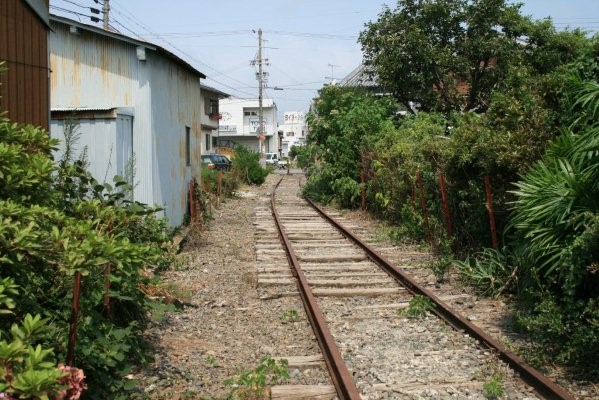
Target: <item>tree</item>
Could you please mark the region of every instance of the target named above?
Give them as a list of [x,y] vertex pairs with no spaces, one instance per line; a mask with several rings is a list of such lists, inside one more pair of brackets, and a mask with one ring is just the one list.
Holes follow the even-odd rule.
[[530,29],[531,21],[519,14],[520,5],[509,5],[506,0],[399,0],[395,11],[385,8],[376,22],[369,22],[359,38],[367,65],[372,66],[381,85],[391,91],[400,102],[407,105],[411,102],[420,103],[421,109],[427,111],[434,110],[443,111],[469,109],[486,110],[492,90],[503,77],[510,66],[521,62],[523,47],[519,39]]

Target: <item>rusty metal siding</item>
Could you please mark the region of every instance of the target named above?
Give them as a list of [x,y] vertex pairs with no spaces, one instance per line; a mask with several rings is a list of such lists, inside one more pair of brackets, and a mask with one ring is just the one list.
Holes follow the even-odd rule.
[[50,46],[51,50],[50,63],[52,72],[51,77],[51,87],[61,90],[52,90],[51,103],[53,108],[60,107],[70,108],[77,107],[129,107],[134,105],[138,62],[136,55],[136,46],[107,37],[101,36],[85,30],[80,30],[76,33],[72,33],[67,25],[52,21],[51,25],[53,30],[50,34]]
[[[137,58],[136,44],[106,35],[77,27],[77,32],[73,34],[67,23],[51,20],[53,31],[50,36],[52,76],[52,110],[75,108],[110,108],[129,107],[134,110],[132,147],[136,162],[134,199],[152,205],[163,206],[170,225],[176,226],[181,224],[187,211],[187,190],[189,180],[193,177],[199,178],[199,163],[201,152],[201,114],[203,110],[201,102],[200,73],[194,72],[165,53],[146,48],[144,61]],[[191,165],[187,166],[185,162],[185,127],[191,128]],[[89,151],[106,152],[109,145],[117,142],[112,141],[99,144],[90,143]],[[105,160],[102,166],[97,167],[97,173],[107,169]]]
[[[114,175],[125,177],[125,168],[132,155],[132,116],[118,114],[114,117],[88,118],[80,118],[75,121],[75,131],[77,139],[73,144],[72,150],[75,158],[84,156],[89,165],[88,170],[97,181],[101,183],[107,182],[112,184]],[[69,123],[69,119],[52,119],[50,130],[52,137],[61,139],[56,154],[56,159],[60,159],[64,153],[64,133],[65,125]]]
[[8,116],[13,122],[28,123],[48,129],[49,125],[49,113],[48,50],[47,27],[34,11],[22,0],[1,0],[0,5],[0,60],[5,61],[8,71],[0,76],[0,110],[8,112]]
[[[201,100],[200,79],[188,71],[151,51],[148,55],[148,63],[150,67],[151,95],[151,110],[153,137],[153,144],[155,148],[152,168],[153,190],[153,197],[157,203],[165,207],[166,216],[177,224],[181,223],[187,210],[187,184],[192,177],[199,179],[200,158],[202,141],[201,136],[201,115],[203,111]],[[185,148],[185,137],[186,127],[190,127],[191,135],[191,166],[186,165]]]

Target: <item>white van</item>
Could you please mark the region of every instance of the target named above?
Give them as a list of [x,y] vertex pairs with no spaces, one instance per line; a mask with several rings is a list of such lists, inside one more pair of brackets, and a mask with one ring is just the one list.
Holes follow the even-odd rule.
[[279,159],[277,153],[266,153],[265,161],[266,165],[269,165],[278,166]]

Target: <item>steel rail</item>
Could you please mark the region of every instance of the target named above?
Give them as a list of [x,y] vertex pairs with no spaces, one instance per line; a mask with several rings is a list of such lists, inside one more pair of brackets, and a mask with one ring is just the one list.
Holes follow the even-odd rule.
[[433,312],[457,330],[463,330],[488,347],[496,351],[501,359],[518,372],[523,380],[537,391],[539,395],[547,399],[556,400],[574,400],[573,396],[554,382],[524,362],[521,358],[466,319],[427,289],[421,286],[414,280],[361,240],[339,222],[330,216],[320,207],[310,199],[306,197],[307,202],[344,235],[363,249],[373,261],[383,268],[390,275],[397,280],[412,293],[423,295],[431,299],[435,304]]
[[338,349],[324,317],[310,288],[306,278],[300,266],[295,253],[276,210],[275,193],[283,179],[283,176],[276,185],[271,194],[271,209],[280,237],[283,242],[289,262],[293,268],[292,271],[298,282],[300,296],[312,327],[318,341],[338,396],[340,400],[357,400],[361,399],[359,392],[344,362]]

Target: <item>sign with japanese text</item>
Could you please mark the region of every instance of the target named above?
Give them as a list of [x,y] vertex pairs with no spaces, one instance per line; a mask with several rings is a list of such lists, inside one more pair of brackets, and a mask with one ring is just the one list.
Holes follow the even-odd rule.
[[305,114],[302,112],[285,112],[284,115],[284,123],[287,124],[293,123],[298,124],[303,124],[305,121]]

